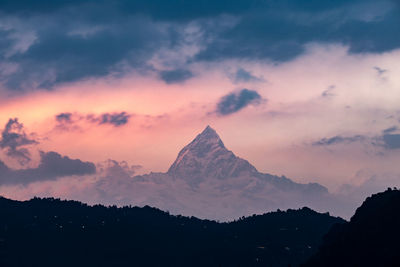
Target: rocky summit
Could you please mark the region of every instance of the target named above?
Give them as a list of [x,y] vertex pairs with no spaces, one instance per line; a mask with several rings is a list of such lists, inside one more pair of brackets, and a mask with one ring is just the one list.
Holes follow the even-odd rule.
[[184,178],[193,182],[200,182],[207,178],[214,178],[223,179],[233,177],[255,175],[257,172],[256,168],[247,161],[238,157],[231,151],[226,148],[216,131],[209,126],[207,126],[194,140],[180,151],[175,161],[168,170],[168,174],[173,177],[180,178]]

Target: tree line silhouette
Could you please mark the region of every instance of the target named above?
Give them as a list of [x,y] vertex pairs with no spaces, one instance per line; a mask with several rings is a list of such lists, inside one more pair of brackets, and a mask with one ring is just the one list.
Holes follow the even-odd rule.
[[304,266],[306,267],[321,266],[378,266],[400,266],[400,190],[388,188],[385,192],[378,193],[367,198],[361,206],[357,209],[355,214],[348,223],[334,225],[325,237],[323,243],[316,254],[310,258]]
[[336,223],[345,223],[342,219],[319,213],[307,208],[296,210],[280,211],[240,218],[232,222],[219,222],[199,219],[194,217],[175,216],[152,207],[126,207],[118,208],[114,206],[107,207],[99,205],[89,206],[80,202],[48,198],[43,199],[35,198],[24,202],[0,198],[0,266],[162,266],[280,266],[297,265],[303,262],[316,252],[324,234]]

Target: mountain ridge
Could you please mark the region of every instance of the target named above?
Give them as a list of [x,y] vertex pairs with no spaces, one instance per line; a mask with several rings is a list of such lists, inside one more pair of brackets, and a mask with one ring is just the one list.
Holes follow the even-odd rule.
[[68,201],[51,198],[44,199],[36,198],[26,201],[15,201],[0,197],[0,266],[8,267],[15,266],[21,267],[36,266],[44,267],[51,266],[235,266],[285,266],[302,262],[315,251],[323,236],[334,223],[344,223],[342,219],[316,212],[308,208],[293,210],[271,212],[239,219],[228,223],[223,223],[191,217],[175,216],[156,208],[148,207],[121,207],[96,205],[92,206],[76,201]]
[[318,252],[314,255],[303,265],[305,267],[332,266],[399,266],[400,259],[399,252],[400,247],[399,243],[400,237],[400,190],[388,188],[386,191],[374,194],[366,199],[351,218],[349,222],[332,227],[323,239],[323,243],[319,248]]

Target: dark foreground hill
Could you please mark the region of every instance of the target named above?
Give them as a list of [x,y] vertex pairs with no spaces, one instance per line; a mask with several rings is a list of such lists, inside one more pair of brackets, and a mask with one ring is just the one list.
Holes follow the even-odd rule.
[[311,267],[314,266],[400,266],[400,191],[388,189],[387,191],[373,195],[365,200],[361,207],[359,207],[349,223],[335,225],[324,238],[324,241],[317,254],[312,257],[305,266]]
[[55,199],[34,199],[22,202],[0,198],[0,266],[120,266],[281,266],[296,265],[310,257],[315,252],[323,237],[334,223],[344,223],[342,219],[315,212],[307,208],[297,210],[279,211],[241,219],[230,223],[224,223],[172,215],[154,208],[88,206],[77,201],[62,201]]

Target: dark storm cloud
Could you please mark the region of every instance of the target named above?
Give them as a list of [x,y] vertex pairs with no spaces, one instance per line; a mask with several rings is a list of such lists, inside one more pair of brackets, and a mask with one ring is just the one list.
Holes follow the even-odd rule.
[[312,42],[329,43],[338,43],[348,45],[351,53],[374,52],[382,52],[392,50],[400,46],[400,36],[394,34],[400,21],[399,8],[393,6],[392,1],[354,1],[304,1],[266,1],[256,9],[252,9],[244,13],[240,22],[234,27],[224,32],[196,56],[200,60],[210,60],[232,58],[269,59],[278,62],[290,60],[304,52],[305,45]]
[[[59,84],[110,75],[122,75],[127,71],[133,69],[139,71],[159,71],[151,64],[151,60],[158,51],[165,50],[178,51],[186,43],[184,27],[195,20],[203,35],[195,42],[203,48],[198,53],[188,58],[182,58],[175,70],[186,70],[188,64],[198,61],[215,61],[228,59],[270,60],[278,62],[288,61],[303,53],[306,45],[310,43],[337,43],[347,45],[352,53],[374,52],[378,53],[392,50],[400,47],[400,35],[396,34],[400,19],[399,5],[396,1],[352,0],[325,1],[275,0],[270,1],[254,0],[210,0],[188,1],[174,0],[168,1],[160,0],[138,1],[75,0],[45,1],[23,0],[19,1],[4,0],[0,2],[0,22],[4,21],[4,27],[0,27],[0,59],[8,63],[17,64],[18,68],[13,72],[0,74],[0,80],[7,88],[16,90],[38,88],[50,89]],[[190,77],[190,71],[159,74],[167,82],[180,82]],[[28,41],[24,38],[26,32],[32,33],[36,39]],[[21,43],[26,45],[27,49],[15,51],[15,47],[21,47]],[[231,18],[233,23],[224,23]]]
[[30,153],[26,146],[34,144],[38,144],[38,142],[27,135],[24,129],[23,124],[19,122],[17,118],[12,119],[10,118],[6,125],[1,134],[0,148],[6,150],[7,156],[17,159],[20,164],[23,165],[27,163],[31,160]]
[[176,70],[161,71],[160,74],[160,78],[168,84],[179,83],[183,82],[193,77],[194,76],[192,72],[188,70],[184,69],[174,69]]
[[5,84],[8,88],[17,89],[26,89],[35,85],[39,88],[50,89],[57,84],[77,81],[92,77],[102,77],[115,72],[119,72],[117,64],[125,61],[128,65],[138,69],[146,68],[146,61],[158,47],[164,44],[162,37],[164,33],[147,19],[132,19],[128,22],[121,22],[109,25],[103,25],[89,24],[87,32],[78,25],[69,25],[70,22],[55,18],[44,27],[36,29],[37,41],[32,44],[26,52],[14,54],[8,60],[19,64],[19,68],[5,80]]
[[23,169],[17,170],[11,169],[4,164],[4,162],[0,161],[0,185],[9,184],[26,184],[34,182],[42,181],[55,180],[61,177],[76,175],[80,176],[83,175],[93,174],[96,172],[96,168],[94,164],[90,162],[84,162],[78,159],[71,159],[66,156],[62,156],[55,152],[40,152],[41,159],[38,167],[36,168]]
[[242,109],[251,104],[258,104],[262,98],[257,91],[247,89],[243,89],[238,92],[233,92],[226,95],[221,98],[217,104],[217,108],[216,110],[217,114],[222,115],[228,115],[236,112]]
[[341,136],[340,135],[336,136],[328,138],[323,138],[320,140],[312,143],[313,146],[326,146],[340,144],[346,144],[355,142],[362,141],[366,139],[366,137],[361,135],[357,135],[348,137]]

